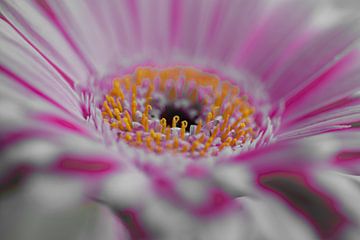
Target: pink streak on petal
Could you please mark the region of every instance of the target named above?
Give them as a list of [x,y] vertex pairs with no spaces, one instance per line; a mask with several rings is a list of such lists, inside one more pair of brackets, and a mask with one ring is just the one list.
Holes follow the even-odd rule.
[[35,94],[36,95],[44,99],[48,102],[52,104],[65,112],[71,114],[69,111],[60,104],[33,86],[21,78],[11,71],[2,66],[0,66],[0,74],[1,72],[13,79],[18,83]]
[[227,210],[234,206],[232,199],[229,195],[222,191],[218,189],[211,189],[208,193],[208,197],[204,204],[199,207],[192,209],[193,213],[201,217],[207,217],[223,213]]
[[33,139],[37,137],[45,137],[49,138],[51,135],[47,132],[43,132],[39,130],[31,129],[17,129],[10,132],[10,133],[0,137],[0,149],[6,148],[8,146],[13,145],[24,140]]
[[199,166],[195,164],[188,164],[185,170],[185,176],[192,178],[201,179],[209,175],[208,169],[205,168],[201,166]]
[[158,177],[160,176],[153,178],[153,183],[156,189],[159,191],[168,193],[173,192],[174,186],[170,180],[164,177]]
[[164,198],[168,199],[169,201],[173,201],[179,203],[179,197],[176,191],[175,190],[176,185],[175,184],[172,180],[163,174],[159,175],[159,174],[156,176],[152,176],[151,181],[152,181],[152,185],[154,189],[155,192],[160,195]]
[[60,117],[54,115],[46,114],[43,114],[35,116],[35,119],[63,128],[70,130],[77,133],[81,135],[89,136],[89,133],[84,130],[84,129],[69,121]]
[[300,123],[305,120],[312,117],[325,113],[329,111],[333,111],[339,108],[343,108],[357,102],[358,101],[357,99],[349,98],[344,98],[328,105],[324,106],[298,118],[293,120],[293,121],[287,123],[287,125],[292,125],[298,123]]
[[137,2],[132,0],[124,0],[128,3],[124,4],[126,5],[128,10],[130,14],[130,17],[133,23],[133,27],[134,33],[135,34],[134,39],[141,39],[140,25],[139,18],[140,17],[139,14],[137,4]]
[[174,202],[178,204],[181,204],[181,196],[175,191],[176,185],[168,176],[166,176],[162,173],[154,173],[151,177],[152,185],[154,189],[155,192],[170,201]]
[[179,21],[181,13],[181,1],[177,0],[173,0],[172,2],[170,20],[170,25],[169,23],[170,31],[170,42],[171,46],[175,46],[176,44],[177,39],[179,30]]
[[220,31],[219,30],[219,26],[224,17],[224,12],[223,14],[222,8],[224,8],[221,3],[222,2],[218,2],[216,6],[213,10],[211,19],[208,27],[207,28],[207,33],[205,37],[207,43],[210,45],[210,43],[213,39],[214,32]]
[[257,181],[260,187],[275,194],[287,203],[291,207],[308,221],[309,221],[318,233],[321,239],[328,239],[337,236],[344,227],[348,224],[348,220],[339,210],[336,203],[328,196],[315,188],[308,178],[305,173],[283,170],[269,170],[271,171],[259,172]]
[[[310,84],[295,95],[286,101],[286,108],[285,117],[290,117],[293,112],[297,113],[298,107],[302,107],[303,101],[307,98],[312,98],[308,100],[310,101],[316,106],[322,103],[321,101],[326,103],[332,101],[327,98],[321,97],[323,89],[330,83],[335,89],[338,85],[340,89],[339,96],[333,95],[335,101],[344,94],[348,94],[349,92],[354,91],[354,87],[351,86],[347,86],[347,89],[342,89],[341,82],[345,80],[338,76],[335,82],[332,78],[340,73],[345,70],[350,65],[354,63],[358,58],[358,53],[354,51],[346,56],[323,74],[317,78]],[[312,111],[316,112],[317,110]],[[360,86],[355,86],[356,87]]]
[[[74,89],[75,83],[71,78],[54,63],[42,52],[17,28],[9,21],[7,19],[3,18],[6,21],[23,39],[25,41],[40,55],[45,59],[45,61],[49,63],[63,78],[69,85],[72,89]],[[42,42],[42,44],[46,44],[45,43],[39,35],[38,37],[36,33],[32,31],[33,34],[36,35],[40,42]],[[28,27],[25,20],[21,21],[26,28],[31,29],[29,26]]]
[[[307,20],[309,15],[311,12],[309,5],[303,2],[290,1],[289,3],[280,4],[278,8],[273,10],[273,13],[265,19],[259,21],[258,26],[245,44],[244,49],[240,55],[238,60],[238,64],[245,65],[245,68],[253,72],[258,76],[266,79],[267,72],[273,68],[275,63],[281,56],[285,52],[285,48],[292,42],[297,39],[302,31],[303,26]],[[297,11],[292,14],[287,13],[296,7]]]
[[36,0],[37,4],[41,7],[48,16],[50,20],[58,29],[75,52],[80,58],[91,73],[94,72],[93,68],[86,58],[82,53],[80,49],[73,40],[63,26],[56,15],[47,2],[47,0]]
[[347,24],[342,24],[335,27],[316,34],[304,44],[298,51],[298,53],[290,57],[286,63],[275,73],[270,77],[268,86],[271,93],[273,101],[289,98],[308,85],[312,80],[335,64],[338,60],[335,58],[344,53],[354,44],[358,37],[354,31]]
[[137,211],[132,209],[123,209],[125,210],[120,210],[116,211],[117,215],[119,216],[126,228],[132,240],[149,239],[148,235],[146,231],[142,226],[141,222],[140,221],[139,215]]
[[360,162],[360,150],[352,150],[354,151],[349,150],[347,151],[343,151],[337,154],[336,159],[335,157],[334,163],[339,165],[350,164],[355,164]]
[[112,160],[108,159],[103,156],[87,156],[67,155],[63,155],[57,160],[53,167],[54,170],[62,173],[77,174],[83,174],[93,176],[100,176],[108,174],[115,171],[119,169],[119,164]]
[[320,88],[322,84],[326,83],[329,79],[332,76],[343,70],[343,68],[349,64],[352,64],[353,60],[357,57],[357,53],[355,52],[351,52],[353,53],[349,54],[325,72],[320,76],[318,77],[307,86],[295,95],[287,100],[286,103],[286,107],[288,111],[297,101],[298,101],[304,98],[304,96],[305,96],[311,92],[316,91]]

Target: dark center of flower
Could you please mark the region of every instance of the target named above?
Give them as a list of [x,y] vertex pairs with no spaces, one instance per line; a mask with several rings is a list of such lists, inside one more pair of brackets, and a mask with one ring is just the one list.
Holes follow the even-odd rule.
[[225,80],[219,80],[217,76],[191,68],[183,68],[177,67],[168,69],[138,68],[133,74],[124,76],[113,81],[113,87],[105,98],[101,108],[103,118],[117,134],[119,141],[125,141],[130,145],[159,153],[166,151],[172,151],[194,157],[211,155],[215,156],[224,150],[237,151],[250,142],[256,135],[257,127],[253,118],[254,109],[248,101],[246,96],[242,93],[238,87]]
[[190,116],[189,111],[189,109],[182,108],[180,107],[176,107],[174,103],[173,103],[166,105],[160,115],[160,119],[166,119],[167,125],[167,126],[171,126],[170,124],[172,120],[175,116],[180,116],[178,117],[182,120],[187,121],[187,126],[185,129],[188,133],[191,125],[196,125],[196,120],[199,116],[199,114],[201,106],[197,105],[194,105],[190,107],[190,111],[192,110],[197,113],[192,115],[194,116]]

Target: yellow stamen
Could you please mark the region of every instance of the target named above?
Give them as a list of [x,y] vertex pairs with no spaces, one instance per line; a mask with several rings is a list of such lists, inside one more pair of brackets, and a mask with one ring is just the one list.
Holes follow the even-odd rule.
[[122,131],[124,131],[123,122],[121,118],[118,122],[118,128]]
[[150,131],[150,135],[154,140],[156,138],[156,134],[154,130],[152,128]]
[[109,116],[111,118],[113,118],[114,117],[112,112],[109,106],[107,101],[104,101],[103,106],[104,107],[106,112]]
[[212,105],[211,110],[212,116],[215,118],[217,116],[219,108],[218,106]]
[[223,148],[227,147],[228,145],[229,147],[232,140],[232,138],[230,137],[226,139],[226,141],[221,144],[219,148],[219,151],[223,150]]
[[159,87],[161,91],[165,91],[166,81],[170,79],[171,74],[169,69],[165,69],[163,70],[159,73],[160,83]]
[[142,143],[142,132],[141,131],[137,131],[136,134],[136,143],[139,145],[143,144]]
[[218,107],[220,107],[222,104],[225,96],[222,94],[223,95],[217,94],[216,93],[216,97],[214,105]]
[[179,147],[179,141],[177,136],[175,136],[173,142],[173,148],[176,149]]
[[220,126],[218,124],[211,135],[211,138],[215,138],[219,131]]
[[253,109],[252,109],[248,107],[244,108],[241,110],[241,111],[243,115],[244,118],[246,118],[252,114],[253,113]]
[[171,129],[168,127],[166,127],[165,132],[166,140],[170,140],[171,134]]
[[193,142],[191,147],[190,150],[192,153],[196,150],[199,144],[199,143],[197,140]]
[[151,70],[153,69],[147,68],[137,68],[136,71],[136,80],[138,85],[140,85],[142,81],[142,80],[146,79],[153,80],[156,75],[156,71]]
[[113,95],[120,98],[122,102],[124,99],[124,95],[121,88],[119,79],[115,79],[113,85],[112,95]]
[[149,130],[149,123],[147,117],[144,117],[143,120],[142,124],[144,128],[144,129],[147,133]]
[[188,122],[184,120],[184,121],[181,122],[181,125],[180,138],[184,140],[185,136],[185,132],[187,125],[188,127]]
[[215,76],[215,78],[213,78],[213,81],[211,85],[212,85],[212,89],[214,93],[216,90],[217,90],[219,82],[219,78],[218,80]]
[[160,133],[156,133],[155,136],[155,138],[154,138],[157,145],[160,146],[161,146],[161,134]]
[[177,124],[180,119],[181,118],[177,115],[173,117],[172,122],[172,128],[176,128]]
[[173,80],[177,81],[179,79],[180,75],[180,69],[178,68],[173,68],[170,70],[170,74],[169,77]]
[[235,138],[238,139],[246,134],[247,133],[243,130],[239,130],[236,134]]
[[143,80],[145,76],[144,74],[146,70],[143,68],[137,68],[135,72],[135,81],[136,85],[141,85],[142,81]]
[[120,112],[118,108],[115,108],[114,110],[114,114],[117,120],[119,121],[121,119],[120,114]]
[[238,139],[237,138],[233,138],[231,142],[231,146],[235,146],[237,143]]
[[132,137],[130,133],[126,133],[125,136],[125,140],[129,142],[132,140]]
[[145,139],[145,141],[146,145],[149,150],[152,150],[152,144],[153,138],[151,136],[147,136]]
[[207,125],[213,118],[213,116],[211,112],[210,111],[207,115],[206,121]]
[[146,93],[146,101],[145,105],[148,105],[150,102],[152,98],[151,97],[154,90],[154,85],[152,82],[149,86],[149,87]]
[[117,128],[117,122],[113,122],[110,124],[111,128]]
[[149,111],[153,110],[152,109],[151,105],[147,105],[143,114],[142,119],[142,124],[145,128],[145,131],[148,131],[149,125],[148,118],[149,120]]
[[161,129],[161,133],[164,133],[167,126],[167,123],[165,118],[162,118],[160,121]]
[[127,118],[122,119],[124,120],[127,131],[132,131],[132,128],[130,120]]
[[188,146],[187,145],[183,145],[181,152],[183,152],[183,153],[188,151]]
[[199,78],[200,73],[199,71],[193,68],[186,68],[183,70],[184,74],[186,80],[197,80],[198,76]]
[[112,96],[106,95],[106,99],[108,103],[109,102],[112,107],[113,108],[117,107],[114,99]]
[[195,133],[198,134],[200,133],[202,126],[202,121],[201,118],[198,122]]
[[238,96],[238,95],[240,91],[241,90],[237,87],[232,87],[231,90],[231,95],[234,96]]
[[155,152],[158,153],[162,153],[163,151],[163,150],[162,146],[157,145],[155,148]]
[[198,140],[201,144],[205,139],[205,135],[203,133]]
[[171,88],[169,95],[169,99],[172,101],[174,101],[176,98],[176,93],[177,95],[176,91],[176,87],[175,86]]
[[117,106],[117,107],[121,113],[123,110],[123,108],[121,103],[119,99],[116,100]]
[[129,122],[132,122],[132,120],[131,116],[127,110],[125,112],[125,118],[128,119]]
[[224,116],[224,120],[221,126],[220,130],[223,131],[225,128],[227,126],[230,115],[228,114]]
[[198,92],[197,88],[195,88],[191,91],[190,96],[191,101],[196,102],[198,98]]
[[134,84],[132,86],[132,101],[136,101],[137,90],[137,86],[138,85]]
[[137,104],[136,100],[133,100],[131,104],[132,114],[132,119],[135,120],[136,120],[136,114]]
[[206,152],[212,143],[214,139],[215,138],[211,136],[206,143],[204,147],[203,151]]
[[[243,120],[243,117],[242,116],[238,118],[231,124],[230,128],[231,126],[231,129],[235,129],[239,123]],[[241,128],[241,123],[240,126]]]
[[147,104],[143,115],[147,117],[148,119],[149,115],[149,110],[150,112],[152,110],[152,106],[148,104],[148,106]]
[[122,80],[125,86],[125,88],[128,92],[130,89],[130,88],[132,77],[131,75],[127,75],[123,77],[123,80]]
[[221,137],[222,141],[224,141],[228,135],[231,130],[230,126],[222,133]]

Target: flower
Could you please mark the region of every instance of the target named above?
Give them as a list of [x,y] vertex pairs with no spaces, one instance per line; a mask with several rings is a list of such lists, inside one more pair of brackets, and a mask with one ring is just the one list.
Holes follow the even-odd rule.
[[1,154],[0,197],[1,236],[6,239],[305,239],[357,239],[360,227],[359,199],[360,121],[360,67],[356,18],[345,11],[338,11],[322,2],[289,0],[279,1],[246,0],[122,1],[9,1],[1,1],[1,85],[0,148]]

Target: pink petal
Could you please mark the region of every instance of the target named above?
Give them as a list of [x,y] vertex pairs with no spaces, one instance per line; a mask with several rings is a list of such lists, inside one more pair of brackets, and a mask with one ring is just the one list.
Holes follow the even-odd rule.
[[60,26],[56,25],[56,20],[43,13],[41,7],[32,2],[20,2],[4,1],[2,4],[4,14],[9,21],[12,28],[17,31],[26,42],[27,42],[42,56],[60,73],[67,77],[69,81],[78,82],[84,82],[87,77],[88,73],[86,66],[86,62],[76,50],[76,46],[72,45],[71,39],[69,39],[67,34]]
[[[277,6],[264,16],[259,16],[258,21],[250,33],[240,51],[235,61],[237,65],[249,71],[265,81],[271,71],[275,67],[277,62],[287,50],[287,47],[300,38],[305,24],[307,23],[312,11],[311,7],[307,1],[287,1]],[[296,8],[296,12],[292,10]],[[292,11],[292,15],[288,13]]]
[[59,157],[56,161],[54,165],[54,170],[58,172],[64,173],[75,174],[83,174],[92,176],[101,175],[105,175],[115,171],[119,170],[119,164],[114,160],[106,158],[103,156],[93,156],[71,155],[64,155]]
[[318,76],[335,64],[337,62],[336,57],[346,52],[349,47],[355,42],[358,36],[353,29],[345,24],[341,24],[330,29],[311,34],[306,41],[299,46],[295,52],[290,55],[282,65],[269,75],[269,79],[265,81],[269,88],[273,101],[277,101],[281,99],[286,99],[296,94],[313,81]]
[[335,111],[339,108],[344,107],[347,103],[344,98],[349,96],[360,89],[359,66],[359,55],[357,52],[353,52],[340,60],[339,62],[322,75],[316,79],[309,85],[296,95],[287,101],[285,116],[284,115],[285,124],[290,121],[301,118],[302,119],[314,116],[322,112],[331,110]]
[[[29,45],[6,23],[4,21],[0,21],[0,23],[3,27],[1,40],[3,48],[1,50],[3,57],[1,63],[0,72],[5,75],[8,81],[12,81],[27,89],[33,94],[51,103],[62,110],[69,112],[75,115],[79,115],[79,101],[78,97],[63,77],[55,70]],[[49,81],[50,78],[53,81]],[[10,84],[5,81],[6,84]]]
[[289,205],[296,210],[299,214],[304,216],[316,229],[321,239],[327,239],[332,238],[338,234],[341,229],[345,227],[348,221],[344,215],[339,211],[334,201],[328,196],[317,189],[308,181],[306,177],[298,173],[290,172],[276,171],[274,172],[261,173],[258,180],[260,186],[276,195],[285,201]]

